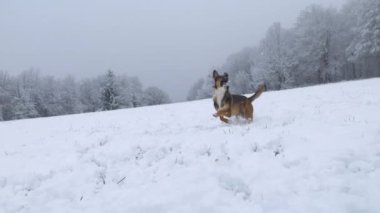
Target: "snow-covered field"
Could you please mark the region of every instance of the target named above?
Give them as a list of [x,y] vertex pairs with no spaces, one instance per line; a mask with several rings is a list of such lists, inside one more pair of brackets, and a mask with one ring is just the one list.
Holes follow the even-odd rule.
[[0,122],[0,213],[17,212],[71,212],[153,213],[170,212],[176,213],[267,212],[325,212],[380,212],[380,79],[364,80],[274,92],[266,92],[254,102],[255,110],[254,122],[250,124],[236,120],[228,125],[213,117],[214,109],[211,99],[192,102],[78,115],[7,122]]

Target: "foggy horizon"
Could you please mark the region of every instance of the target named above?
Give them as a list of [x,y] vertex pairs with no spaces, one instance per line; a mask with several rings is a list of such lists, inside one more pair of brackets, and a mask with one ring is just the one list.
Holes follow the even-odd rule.
[[2,30],[0,56],[0,70],[4,70],[14,75],[31,68],[38,69],[41,74],[62,77],[72,74],[77,80],[102,75],[109,69],[120,75],[137,76],[145,87],[156,86],[168,93],[173,102],[185,100],[187,93],[196,80],[208,74],[211,70],[221,67],[228,56],[246,47],[251,47],[258,44],[272,23],[279,22],[286,28],[292,27],[300,11],[312,4],[319,4],[323,6],[339,8],[346,0],[301,0],[282,2],[272,0],[264,2],[258,1],[202,1],[180,2],[168,0],[158,2],[150,1],[127,2],[118,0],[104,2],[87,0],[79,2],[73,0],[54,2],[43,0],[34,0],[26,2],[17,2],[7,0],[0,2],[0,26]]

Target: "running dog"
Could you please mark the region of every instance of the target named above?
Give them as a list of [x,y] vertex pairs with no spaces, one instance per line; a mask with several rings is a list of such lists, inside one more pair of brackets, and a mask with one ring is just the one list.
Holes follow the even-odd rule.
[[266,88],[265,84],[260,84],[254,95],[248,98],[242,95],[236,95],[230,94],[229,90],[229,86],[227,85],[228,79],[228,74],[224,73],[223,75],[219,75],[219,73],[215,70],[213,71],[214,85],[214,93],[213,98],[214,106],[217,111],[213,116],[215,117],[219,117],[221,121],[227,123],[230,121],[226,117],[236,116],[240,116],[244,118],[250,122],[253,120],[253,114],[254,110],[253,107],[252,102],[260,96]]

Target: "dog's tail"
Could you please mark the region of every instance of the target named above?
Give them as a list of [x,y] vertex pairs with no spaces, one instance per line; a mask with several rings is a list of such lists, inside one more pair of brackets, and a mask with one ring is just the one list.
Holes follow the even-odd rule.
[[266,87],[265,83],[261,83],[263,84],[260,84],[258,88],[255,93],[255,94],[248,98],[249,101],[252,102],[256,99],[265,91]]

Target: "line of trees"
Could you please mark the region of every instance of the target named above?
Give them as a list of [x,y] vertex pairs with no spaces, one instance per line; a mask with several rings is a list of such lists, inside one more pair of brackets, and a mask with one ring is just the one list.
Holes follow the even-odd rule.
[[[231,90],[236,93],[252,93],[259,82],[265,81],[269,90],[278,90],[303,86],[348,80],[376,77],[380,77],[380,0],[350,0],[339,10],[332,8],[325,8],[318,5],[312,5],[301,12],[294,27],[285,30],[280,23],[275,23],[268,29],[265,37],[257,46],[244,49],[228,58],[220,70],[229,73]],[[212,90],[212,78],[208,76],[195,83],[188,93],[188,100],[207,98],[211,96]]]
[[163,91],[156,87],[149,87],[144,90],[142,85],[137,77],[130,77],[125,75],[117,76],[110,70],[103,75],[93,78],[84,80],[77,82],[73,77],[69,76],[63,79],[59,79],[49,76],[41,76],[37,70],[30,69],[16,76],[11,76],[7,71],[0,71],[0,120],[7,120],[42,117],[89,112],[110,110],[161,104],[170,103],[169,96]]

